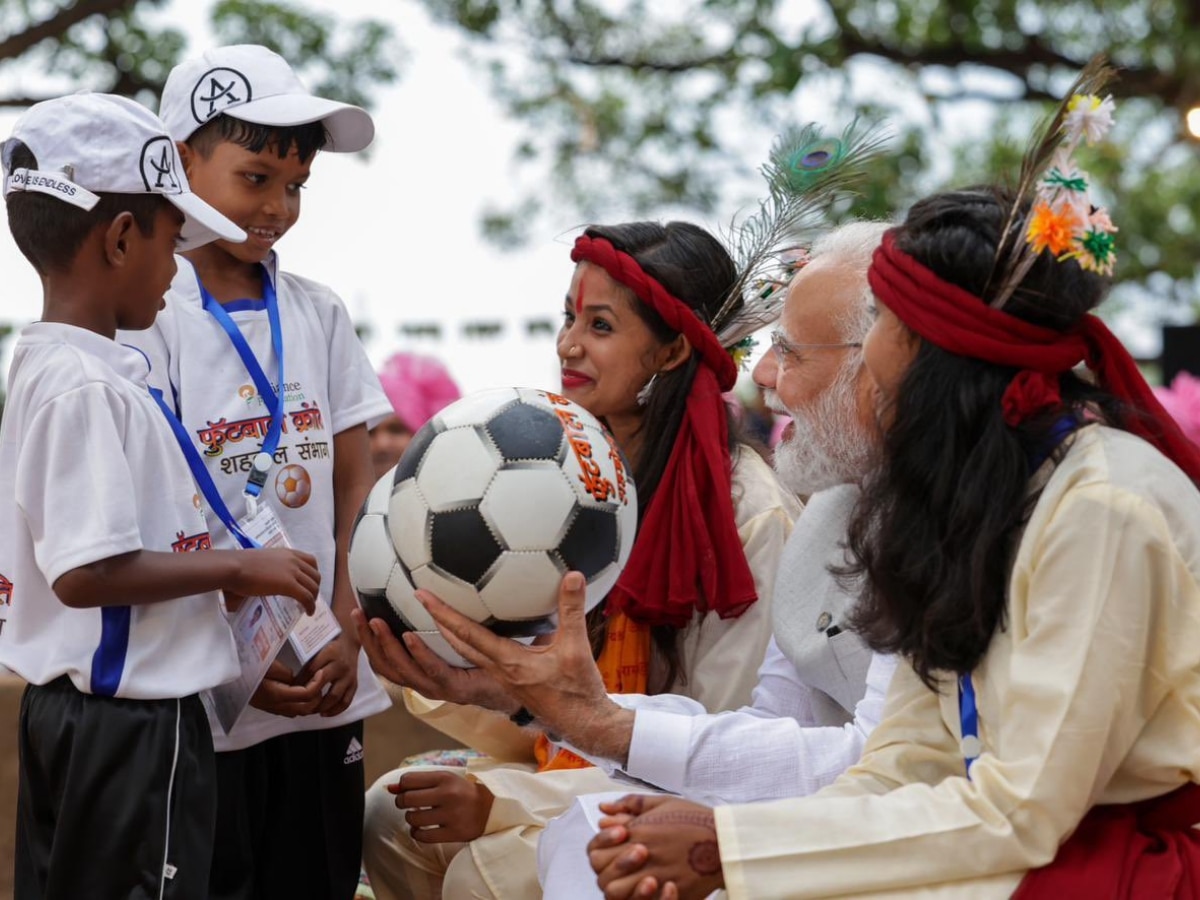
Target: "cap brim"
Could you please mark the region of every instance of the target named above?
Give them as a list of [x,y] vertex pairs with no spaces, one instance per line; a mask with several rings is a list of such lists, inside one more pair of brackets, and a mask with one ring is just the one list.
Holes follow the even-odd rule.
[[371,116],[359,107],[306,94],[281,94],[253,101],[226,109],[224,114],[252,123],[280,127],[287,127],[322,121],[330,137],[330,144],[323,148],[328,152],[356,152],[365,148],[372,142],[375,130]]
[[217,240],[224,240],[236,243],[243,243],[247,238],[246,232],[194,193],[187,191],[181,193],[163,194],[162,196],[183,212],[185,219],[178,247],[181,251],[191,250]]

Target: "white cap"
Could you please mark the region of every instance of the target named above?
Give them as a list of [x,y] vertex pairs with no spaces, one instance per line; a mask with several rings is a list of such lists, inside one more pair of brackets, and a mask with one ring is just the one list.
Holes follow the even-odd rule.
[[334,152],[354,152],[366,148],[374,138],[374,124],[369,114],[359,107],[318,97],[309,92],[283,57],[260,45],[230,45],[209,50],[199,57],[178,64],[170,72],[161,97],[159,113],[175,140],[185,141],[203,124],[222,113],[247,122],[269,126],[288,127],[320,121],[325,127],[331,142],[323,149]]
[[[160,194],[186,215],[179,248],[184,251],[220,239],[241,243],[247,238],[244,231],[190,190],[176,146],[160,120],[146,108],[128,98],[107,94],[82,92],[34,104],[15,122],[10,139],[3,144],[3,196],[18,191],[42,192],[88,211],[100,201],[96,193]],[[11,156],[17,141],[24,143],[36,158],[38,170],[12,169]]]

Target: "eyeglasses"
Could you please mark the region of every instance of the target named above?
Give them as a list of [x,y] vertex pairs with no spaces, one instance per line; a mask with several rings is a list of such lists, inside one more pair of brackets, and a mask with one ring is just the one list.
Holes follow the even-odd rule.
[[788,340],[781,330],[776,329],[770,335],[771,345],[778,359],[781,363],[789,359],[798,362],[802,360],[804,351],[812,349],[836,349],[859,348],[863,346],[862,342],[828,343],[798,343]]

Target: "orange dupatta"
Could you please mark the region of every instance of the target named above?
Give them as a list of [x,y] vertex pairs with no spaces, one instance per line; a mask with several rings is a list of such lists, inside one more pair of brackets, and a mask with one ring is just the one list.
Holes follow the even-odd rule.
[[[651,629],[648,625],[634,621],[623,613],[614,613],[609,618],[605,645],[597,661],[604,686],[609,693],[646,693],[648,683]],[[539,772],[588,768],[591,764],[569,750],[555,748],[543,732],[538,736],[534,750]]]

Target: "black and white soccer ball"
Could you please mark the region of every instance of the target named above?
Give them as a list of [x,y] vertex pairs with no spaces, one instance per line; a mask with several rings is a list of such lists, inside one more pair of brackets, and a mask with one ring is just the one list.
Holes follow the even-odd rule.
[[629,555],[638,523],[635,486],[624,458],[605,427],[582,407],[556,394],[534,389],[502,388],[471,394],[446,407],[416,433],[398,464],[375,484],[355,524],[349,551],[349,576],[367,616],[385,619],[394,633],[417,632],[441,657],[458,666],[470,665],[451,649],[413,593],[425,588],[459,611],[502,635],[528,641],[554,628],[559,584],[566,571],[577,570],[585,576],[587,609],[597,604],[615,583]]

